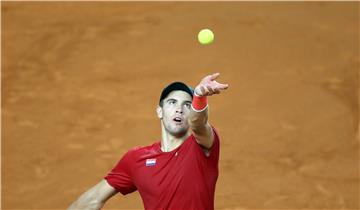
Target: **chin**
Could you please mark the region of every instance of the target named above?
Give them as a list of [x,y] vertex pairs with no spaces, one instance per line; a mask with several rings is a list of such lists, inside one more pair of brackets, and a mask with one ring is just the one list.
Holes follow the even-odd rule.
[[187,134],[188,130],[188,128],[186,129],[187,128],[182,128],[184,129],[173,131],[174,132],[170,132],[173,136],[180,137],[181,137]]

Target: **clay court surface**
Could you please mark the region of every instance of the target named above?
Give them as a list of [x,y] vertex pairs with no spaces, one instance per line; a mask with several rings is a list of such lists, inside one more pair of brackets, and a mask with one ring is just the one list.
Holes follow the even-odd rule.
[[[238,2],[183,2],[132,3],[118,2],[2,2],[1,14],[2,20],[2,63],[1,80],[2,84],[1,193],[2,209],[64,209],[88,188],[101,180],[127,150],[135,146],[152,144],[160,139],[160,124],[155,111],[162,88],[172,81],[179,80],[195,86],[206,73],[221,72],[219,82],[229,83],[229,89],[222,94],[210,98],[210,122],[218,129],[221,139],[220,175],[217,184],[215,203],[217,209],[359,209],[358,73],[359,69],[359,2],[258,2],[254,3]],[[127,196],[117,195],[107,202],[104,209],[143,209],[142,202],[137,192]],[[207,26],[215,32],[215,44],[202,47],[196,40],[197,32]]]

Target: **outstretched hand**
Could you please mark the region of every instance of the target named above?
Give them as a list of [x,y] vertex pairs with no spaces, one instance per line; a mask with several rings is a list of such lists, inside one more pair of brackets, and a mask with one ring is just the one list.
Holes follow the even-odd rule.
[[195,87],[194,91],[196,95],[201,96],[210,96],[214,94],[218,94],[222,91],[227,89],[229,85],[227,84],[223,84],[219,83],[216,81],[214,80],[221,74],[219,73],[214,73],[203,78],[199,84]]

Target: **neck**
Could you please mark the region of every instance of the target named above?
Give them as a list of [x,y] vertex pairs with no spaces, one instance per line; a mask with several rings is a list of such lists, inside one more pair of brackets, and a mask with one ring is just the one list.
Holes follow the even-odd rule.
[[180,137],[177,137],[172,135],[167,131],[166,130],[162,124],[161,128],[162,130],[161,149],[164,152],[169,152],[175,149],[183,143],[190,135],[190,130],[184,135]]

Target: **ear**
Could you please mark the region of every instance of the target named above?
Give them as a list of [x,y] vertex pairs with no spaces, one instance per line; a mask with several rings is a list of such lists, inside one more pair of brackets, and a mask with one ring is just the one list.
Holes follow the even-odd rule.
[[163,118],[162,107],[159,106],[158,105],[156,110],[158,118],[161,119]]

